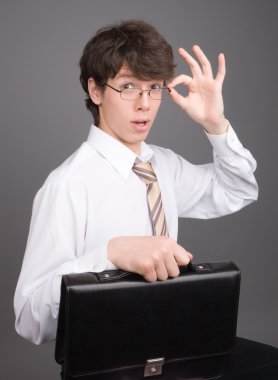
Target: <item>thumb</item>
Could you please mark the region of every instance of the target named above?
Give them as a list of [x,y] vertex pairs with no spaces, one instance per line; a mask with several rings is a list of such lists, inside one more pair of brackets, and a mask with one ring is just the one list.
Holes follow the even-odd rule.
[[174,102],[180,107],[184,110],[186,110],[188,101],[187,98],[188,97],[185,97],[179,93],[173,88],[170,88],[170,92],[169,95]]
[[179,106],[186,111],[188,100],[187,96],[184,96],[177,91],[174,87],[178,85],[183,85],[189,89],[189,87],[188,87],[192,81],[192,78],[187,75],[183,74],[178,76],[168,83],[167,87],[169,88],[170,92],[169,94],[173,101]]

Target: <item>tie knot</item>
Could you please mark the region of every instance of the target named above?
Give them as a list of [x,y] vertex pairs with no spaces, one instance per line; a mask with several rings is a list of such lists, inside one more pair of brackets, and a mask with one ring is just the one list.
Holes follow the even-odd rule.
[[143,182],[147,184],[147,185],[157,181],[157,178],[150,162],[146,162],[144,163],[134,164],[133,166],[133,170],[139,177]]

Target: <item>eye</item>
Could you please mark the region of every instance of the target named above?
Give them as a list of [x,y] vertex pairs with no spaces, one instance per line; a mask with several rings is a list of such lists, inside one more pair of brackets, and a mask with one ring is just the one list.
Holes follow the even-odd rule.
[[134,84],[130,83],[126,83],[122,85],[121,88],[124,89],[131,89],[135,88]]
[[161,90],[162,88],[163,87],[159,84],[158,83],[154,84],[151,86],[152,91],[153,90]]

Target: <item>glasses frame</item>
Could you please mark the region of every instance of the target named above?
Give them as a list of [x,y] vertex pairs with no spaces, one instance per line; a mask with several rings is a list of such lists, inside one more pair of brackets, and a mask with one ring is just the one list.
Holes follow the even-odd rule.
[[[133,99],[124,99],[122,96],[122,92],[125,90],[119,90],[115,88],[107,83],[105,83],[105,85],[117,92],[120,93],[120,96],[122,100],[128,101],[132,101],[138,99],[142,96],[143,92],[147,92],[151,99],[154,100],[162,100],[165,98],[156,99],[151,96],[151,91],[155,89],[146,89],[146,90],[139,88],[134,87],[133,89],[139,90],[142,92],[137,94],[140,96]],[[166,90],[169,92],[167,93],[168,95],[171,91],[168,87],[164,86],[160,88],[162,89],[160,90]]]

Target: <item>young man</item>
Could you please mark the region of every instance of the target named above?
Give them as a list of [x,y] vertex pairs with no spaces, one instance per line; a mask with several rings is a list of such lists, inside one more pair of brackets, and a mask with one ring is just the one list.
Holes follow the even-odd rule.
[[[193,47],[195,58],[183,49],[179,49],[179,54],[191,70],[191,76],[181,75],[174,78],[173,50],[160,34],[150,25],[141,21],[126,21],[102,29],[87,43],[80,61],[81,83],[86,94],[86,106],[92,113],[95,123],[91,128],[87,141],[59,167],[51,173],[35,197],[29,236],[24,261],[15,296],[16,329],[18,333],[36,344],[55,339],[60,292],[61,275],[74,272],[100,271],[117,267],[139,273],[148,281],[164,280],[179,275],[179,265],[185,265],[192,259],[192,255],[177,243],[178,217],[213,218],[237,211],[257,199],[257,185],[253,174],[256,164],[250,153],[242,147],[234,131],[225,117],[221,90],[225,74],[225,62],[223,53],[218,56],[218,72],[214,79],[210,63],[198,45]],[[169,150],[145,143],[161,103],[167,96],[183,109],[185,113],[202,126],[213,148],[215,163],[196,166]],[[188,88],[188,96],[181,96],[174,87],[181,84]]]

